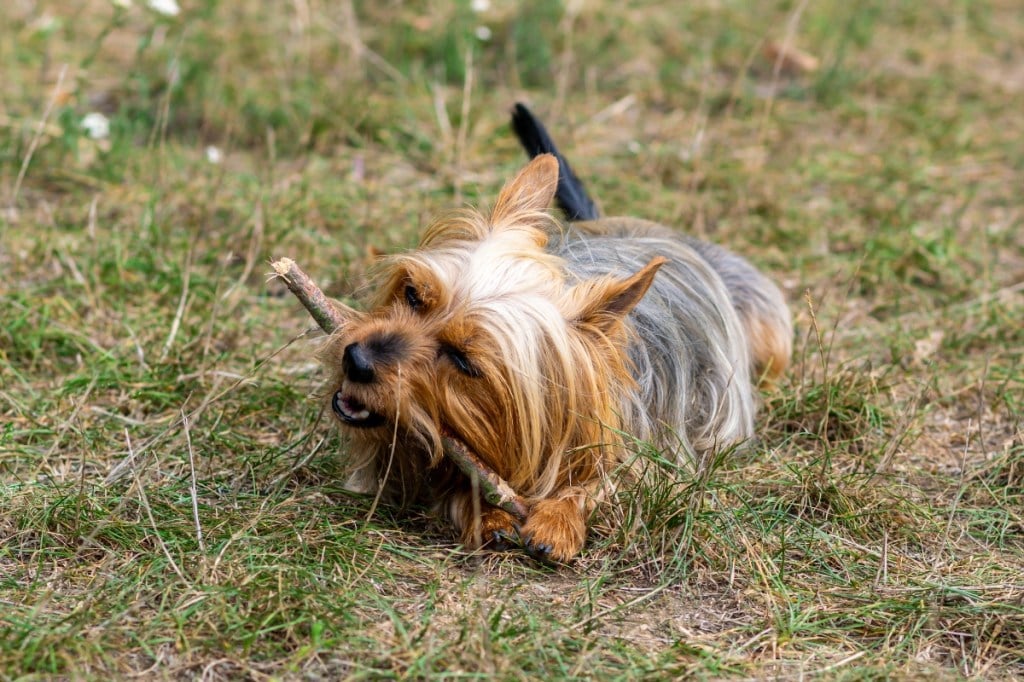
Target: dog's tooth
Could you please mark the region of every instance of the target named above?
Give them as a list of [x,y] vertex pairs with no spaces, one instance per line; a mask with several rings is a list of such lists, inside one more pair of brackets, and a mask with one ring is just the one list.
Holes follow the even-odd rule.
[[341,414],[346,418],[352,421],[362,421],[367,419],[372,415],[368,409],[354,410],[345,398],[340,390],[335,394],[334,402]]

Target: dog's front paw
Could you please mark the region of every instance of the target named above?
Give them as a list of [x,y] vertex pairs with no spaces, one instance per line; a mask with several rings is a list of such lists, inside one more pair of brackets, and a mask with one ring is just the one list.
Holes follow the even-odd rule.
[[518,545],[518,526],[514,518],[503,510],[491,507],[487,507],[481,511],[480,515],[464,526],[461,539],[464,546],[471,549],[484,548],[500,551],[511,549]]
[[585,520],[577,502],[571,498],[563,500],[542,500],[535,505],[520,533],[526,552],[539,560],[567,563],[579,553],[584,544],[586,533]]

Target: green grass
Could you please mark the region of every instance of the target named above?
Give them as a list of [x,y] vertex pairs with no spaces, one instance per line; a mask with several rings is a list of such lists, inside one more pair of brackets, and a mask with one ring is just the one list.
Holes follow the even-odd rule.
[[[765,677],[1006,679],[1024,677],[1024,228],[1020,50],[1024,17],[1012,1],[919,3],[493,3],[479,16],[468,3],[186,3],[178,17],[162,17],[141,3],[123,11],[102,0],[13,4],[0,24],[0,542],[0,680],[24,677],[597,679]],[[523,159],[505,120],[517,98],[540,112],[607,213],[642,215],[723,243],[752,259],[787,289],[797,333],[793,368],[764,398],[757,448],[728,454],[700,477],[639,444],[647,475],[619,492],[619,505],[600,514],[582,558],[556,570],[516,554],[473,556],[456,547],[449,528],[418,510],[399,512],[344,490],[344,449],[313,398],[321,380],[307,314],[267,274],[271,257],[292,256],[335,297],[362,288],[369,250],[406,248],[434,212],[467,203],[486,204]],[[815,73],[777,72],[761,49],[791,32],[793,43],[820,59]],[[81,120],[94,110],[109,117],[109,138],[92,140]]]

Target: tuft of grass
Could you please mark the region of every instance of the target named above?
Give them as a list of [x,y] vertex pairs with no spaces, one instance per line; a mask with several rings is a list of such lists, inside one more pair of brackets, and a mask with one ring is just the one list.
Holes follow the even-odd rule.
[[[1024,218],[1019,198],[1024,120],[1008,103],[1019,95],[1024,20],[1014,2],[858,3],[489,3],[184,3],[177,17],[100,0],[13,4],[0,24],[0,533],[0,678],[399,678],[594,679],[768,677],[1013,679],[1024,675],[1024,455],[1022,425]],[[519,98],[539,111],[607,213],[639,215],[730,246],[763,268],[789,294],[797,342],[791,372],[764,393],[758,439],[697,472],[643,443],[636,444],[637,471],[598,513],[583,557],[569,567],[538,566],[522,555],[467,554],[425,509],[395,510],[345,489],[345,450],[314,397],[321,381],[305,311],[265,278],[271,257],[293,256],[333,295],[346,298],[364,286],[370,251],[405,249],[435,212],[455,205],[486,204],[523,157],[507,127],[507,109]],[[815,72],[779,71],[763,52],[768,41],[795,45],[820,59]],[[86,115],[103,114],[110,132],[93,138]]]

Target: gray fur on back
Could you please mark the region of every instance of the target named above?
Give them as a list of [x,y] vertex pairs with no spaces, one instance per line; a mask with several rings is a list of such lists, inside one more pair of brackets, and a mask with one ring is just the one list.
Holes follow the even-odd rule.
[[692,455],[700,465],[713,450],[752,438],[756,405],[751,377],[751,359],[745,331],[727,283],[755,281],[763,277],[745,261],[722,248],[675,235],[665,227],[640,221],[609,219],[571,226],[561,238],[553,240],[549,250],[563,258],[571,275],[580,280],[609,274],[624,277],[634,274],[658,255],[669,259],[655,277],[652,286],[627,319],[635,333],[629,348],[637,390],[627,398],[629,413],[621,415],[630,432],[635,437]]

